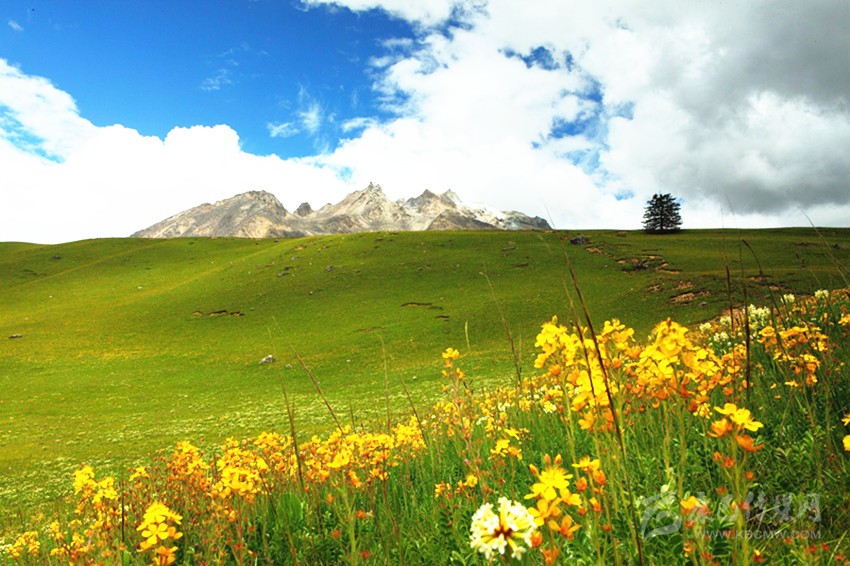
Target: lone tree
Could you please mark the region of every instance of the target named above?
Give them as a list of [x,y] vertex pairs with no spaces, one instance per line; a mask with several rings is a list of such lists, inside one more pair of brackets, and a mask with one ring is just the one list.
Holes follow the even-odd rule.
[[643,219],[644,230],[651,233],[657,233],[674,232],[680,229],[682,222],[680,214],[680,204],[675,200],[671,194],[654,194],[652,198],[647,203]]

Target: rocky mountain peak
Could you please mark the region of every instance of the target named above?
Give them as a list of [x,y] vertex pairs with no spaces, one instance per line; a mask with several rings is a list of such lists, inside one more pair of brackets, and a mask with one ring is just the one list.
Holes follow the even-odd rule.
[[449,200],[457,205],[461,203],[461,201],[457,194],[452,190],[450,189],[446,191],[441,195],[444,198]]
[[293,212],[297,215],[302,217],[307,216],[313,213],[313,209],[308,202],[304,202]]
[[256,238],[283,235],[282,225],[290,215],[275,196],[265,191],[250,191],[210,204],[204,204],[177,214],[132,235],[136,237],[161,238],[199,236],[214,236],[222,234],[238,237]]
[[452,190],[439,195],[427,189],[417,197],[393,202],[389,200],[379,185],[371,183],[365,188],[351,193],[336,204],[329,204],[316,211],[307,202],[303,203],[292,213],[287,212],[275,196],[265,191],[250,191],[212,204],[205,204],[175,215],[133,235],[138,237],[161,238],[188,236],[250,237],[291,237],[324,234],[390,230],[483,229],[549,229],[548,223],[539,218],[531,218],[519,212],[500,213],[466,207]]

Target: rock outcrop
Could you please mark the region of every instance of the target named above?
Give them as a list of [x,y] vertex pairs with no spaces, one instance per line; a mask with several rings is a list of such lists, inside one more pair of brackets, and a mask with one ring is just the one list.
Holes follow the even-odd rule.
[[133,237],[156,238],[189,237],[244,237],[248,238],[293,237],[326,234],[375,231],[460,230],[496,229],[501,230],[526,230],[549,229],[549,223],[538,217],[530,217],[517,211],[505,212],[491,211],[485,208],[471,208],[462,203],[452,190],[439,195],[426,189],[419,197],[394,201],[388,199],[379,185],[371,184],[364,189],[352,192],[337,204],[328,204],[314,211],[308,202],[303,203],[291,214],[273,195],[264,191],[251,191],[211,204],[205,204],[177,214],[141,231],[134,233]]

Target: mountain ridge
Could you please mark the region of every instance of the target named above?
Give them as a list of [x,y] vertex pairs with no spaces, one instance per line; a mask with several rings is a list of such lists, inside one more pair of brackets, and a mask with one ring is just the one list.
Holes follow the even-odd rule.
[[552,228],[541,217],[531,217],[518,211],[496,212],[483,208],[473,208],[462,203],[459,197],[451,190],[438,194],[426,189],[417,197],[393,201],[387,198],[380,185],[371,183],[366,188],[354,191],[335,204],[327,204],[316,210],[306,201],[293,212],[288,211],[273,194],[259,190],[245,192],[213,203],[205,203],[178,213],[133,234],[132,237],[147,238],[204,237],[277,238],[375,231],[474,230],[547,230]]

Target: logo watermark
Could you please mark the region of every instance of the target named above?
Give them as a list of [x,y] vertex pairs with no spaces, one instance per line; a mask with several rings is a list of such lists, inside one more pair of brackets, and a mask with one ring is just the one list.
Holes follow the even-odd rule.
[[[721,538],[744,537],[751,539],[794,538],[817,539],[821,536],[815,526],[821,522],[821,510],[820,495],[816,493],[798,494],[773,494],[749,491],[743,501],[738,505],[730,494],[713,500],[702,493],[682,501],[665,484],[657,494],[637,500],[638,509],[642,509],[640,531],[643,538],[648,539],[680,532],[684,527],[700,530],[704,536],[717,539]],[[736,529],[740,518],[744,519],[745,529]]]

